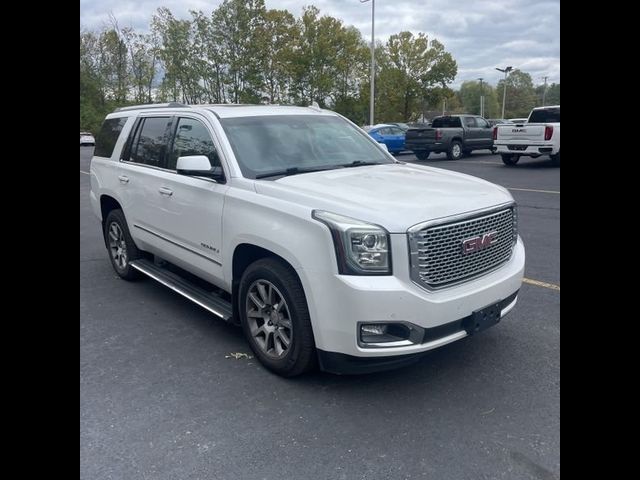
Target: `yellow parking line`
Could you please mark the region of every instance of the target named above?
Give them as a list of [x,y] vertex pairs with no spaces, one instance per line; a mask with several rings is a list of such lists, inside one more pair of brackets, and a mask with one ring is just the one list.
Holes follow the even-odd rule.
[[555,284],[540,281],[527,278],[523,278],[523,283],[525,283],[549,289],[554,290],[560,291],[560,286]]
[[541,193],[560,194],[560,191],[541,190],[533,189],[518,188],[506,187],[506,188],[510,190],[521,191],[532,192]]
[[91,173],[80,170],[80,173],[86,174],[87,175],[91,175],[89,174]]

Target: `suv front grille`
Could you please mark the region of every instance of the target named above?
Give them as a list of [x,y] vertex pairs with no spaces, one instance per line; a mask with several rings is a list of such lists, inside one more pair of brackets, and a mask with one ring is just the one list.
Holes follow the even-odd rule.
[[[419,285],[429,289],[440,288],[465,281],[491,271],[506,262],[511,256],[517,237],[517,217],[515,204],[452,222],[413,227],[408,233],[409,237],[411,276],[412,280]],[[476,239],[486,239],[484,245],[478,246],[481,241],[475,242]],[[465,240],[468,248],[466,254],[464,250]],[[493,233],[491,240],[486,236]]]

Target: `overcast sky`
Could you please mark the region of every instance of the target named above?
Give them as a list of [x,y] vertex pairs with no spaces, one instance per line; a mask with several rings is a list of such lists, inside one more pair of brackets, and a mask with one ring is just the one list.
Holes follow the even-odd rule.
[[[385,40],[392,34],[404,30],[426,33],[442,42],[458,63],[458,74],[452,86],[457,88],[464,80],[475,80],[480,77],[495,85],[502,74],[493,68],[509,66],[531,73],[535,85],[543,82],[542,77],[548,76],[548,83],[560,82],[560,0],[376,0],[376,40]],[[152,15],[159,6],[168,7],[178,18],[189,18],[189,10],[201,10],[208,14],[223,0],[80,0],[80,22],[82,27],[92,29],[102,27],[108,20],[109,13],[113,13],[121,26],[131,26],[140,31],[147,29]],[[361,4],[359,0],[265,0],[267,9],[286,9],[299,17],[303,6],[312,4],[319,8],[321,13],[342,19],[344,23],[359,28],[366,40],[370,42],[371,26],[371,2]]]

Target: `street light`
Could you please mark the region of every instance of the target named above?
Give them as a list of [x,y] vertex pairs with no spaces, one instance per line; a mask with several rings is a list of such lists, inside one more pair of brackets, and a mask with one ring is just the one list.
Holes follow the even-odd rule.
[[480,116],[484,118],[484,105],[483,86],[483,78],[478,78],[478,79],[480,82]]
[[[371,0],[372,7],[371,12],[372,23],[371,34],[371,67],[370,90],[370,124],[374,126],[374,95],[375,65],[375,41],[374,37],[375,15],[375,0]],[[360,0],[360,3],[365,3],[370,0]]]
[[509,66],[504,69],[501,69],[496,67],[496,71],[497,70],[504,73],[505,74],[504,83],[503,95],[502,110],[502,114],[501,119],[504,119],[505,115],[505,107],[506,95],[507,77],[508,73],[513,70],[513,66]]

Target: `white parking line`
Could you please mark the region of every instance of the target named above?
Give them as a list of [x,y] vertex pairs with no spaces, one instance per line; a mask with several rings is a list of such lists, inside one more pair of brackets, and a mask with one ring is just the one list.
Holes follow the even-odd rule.
[[560,191],[541,190],[533,189],[518,188],[506,187],[508,190],[521,191],[530,192],[541,193],[560,194]]
[[525,283],[549,289],[554,290],[560,291],[560,286],[555,284],[540,281],[527,278],[523,278],[523,283]]
[[89,174],[91,173],[80,170],[80,173],[86,174],[87,175],[91,175]]

